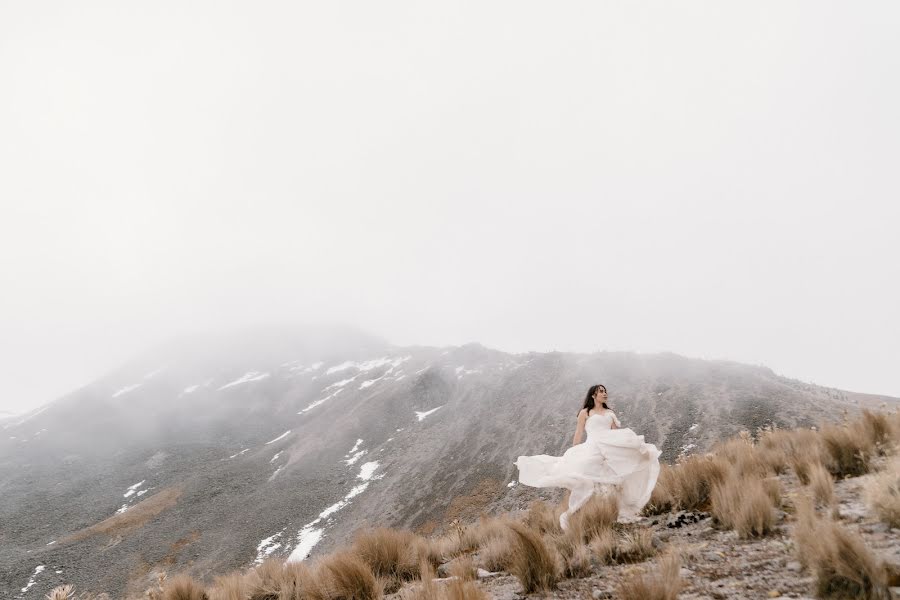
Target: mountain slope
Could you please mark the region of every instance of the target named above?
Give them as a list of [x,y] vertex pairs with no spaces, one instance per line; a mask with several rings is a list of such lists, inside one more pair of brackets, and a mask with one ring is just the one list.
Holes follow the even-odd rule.
[[[623,422],[660,447],[665,460],[704,449],[717,439],[770,424],[786,427],[812,424],[858,407],[858,399],[844,392],[783,378],[762,367],[689,359],[670,354],[506,354],[474,344],[455,348],[395,347],[356,332],[292,332],[180,343],[137,360],[35,413],[0,423],[0,593],[38,599],[63,579],[82,588],[115,593],[142,590],[156,569],[187,570],[200,577],[244,566],[268,554],[283,556],[323,552],[346,540],[358,526],[379,524],[430,530],[455,517],[470,518],[533,491],[512,487],[518,454],[559,453],[569,445],[580,401],[590,383],[606,383],[612,405]],[[25,593],[19,591],[34,574],[34,583]]]

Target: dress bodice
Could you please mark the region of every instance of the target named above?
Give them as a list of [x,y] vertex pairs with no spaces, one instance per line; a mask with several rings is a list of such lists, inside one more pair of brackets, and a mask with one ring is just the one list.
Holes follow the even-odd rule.
[[588,416],[585,425],[585,430],[588,436],[596,435],[612,429],[613,422],[620,427],[620,423],[615,414],[610,409],[599,413],[595,412]]

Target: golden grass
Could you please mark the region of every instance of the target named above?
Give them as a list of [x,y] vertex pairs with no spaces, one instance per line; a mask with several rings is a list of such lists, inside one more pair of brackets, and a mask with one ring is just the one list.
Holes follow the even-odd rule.
[[641,513],[648,516],[662,514],[670,511],[674,508],[675,500],[673,492],[675,475],[674,471],[674,467],[666,464],[661,464],[657,482],[648,501]]
[[567,577],[581,578],[589,576],[592,572],[592,554],[591,550],[587,544],[581,543],[573,548],[571,554],[564,559],[564,572]]
[[463,556],[455,558],[449,565],[448,568],[449,575],[464,580],[475,580],[477,577],[477,567],[475,561],[472,556]]
[[549,533],[557,533],[561,530],[559,522],[559,514],[562,510],[556,510],[543,501],[537,500],[530,505],[529,509],[524,518],[524,524],[528,527],[542,534]]
[[238,572],[233,572],[228,574],[217,576],[208,591],[211,600],[246,600],[250,594],[250,587],[246,582],[246,576]]
[[[316,593],[309,595],[326,600],[375,600],[381,597],[382,591],[371,568],[354,552],[342,551],[327,556],[318,563],[316,571],[318,582]],[[311,597],[304,594],[304,598]]]
[[167,580],[163,586],[162,596],[162,600],[208,600],[208,596],[202,585],[197,582],[188,575],[178,575]]
[[794,538],[797,555],[800,562],[811,570],[815,578],[815,592],[819,598],[851,599],[889,599],[886,568],[871,554],[860,536],[849,531],[836,522],[818,517],[815,512],[811,498],[803,497],[797,500],[797,522],[794,529]]
[[388,578],[400,582],[420,577],[420,562],[423,557],[433,558],[424,540],[411,532],[386,528],[376,528],[362,531],[355,537],[351,548],[371,570],[375,576]]
[[893,527],[900,528],[900,457],[895,457],[886,465],[885,469],[879,472],[867,483],[864,493],[865,501],[874,513],[878,515],[879,519]]
[[538,534],[532,530],[518,523],[510,523],[509,527],[512,533],[512,545],[509,558],[508,568],[511,573],[518,578],[526,593],[553,590],[556,586],[558,575],[558,564],[550,550]]
[[492,538],[479,548],[478,557],[480,566],[489,571],[494,572],[505,569],[509,561],[510,551],[511,550],[509,540],[502,538]]
[[775,517],[773,501],[762,480],[751,476],[744,476],[733,472],[713,489],[711,512],[717,522],[737,532],[741,538],[759,537],[771,532],[775,524]]
[[589,547],[594,557],[602,564],[610,565],[615,563],[616,555],[617,557],[618,542],[616,533],[612,530],[608,530],[603,532],[591,541]]
[[874,443],[864,425],[858,421],[852,424],[840,425],[824,425],[820,433],[823,446],[827,452],[829,460],[826,465],[834,476],[842,478],[858,476],[865,474],[869,471],[871,458],[874,448]]
[[667,554],[658,561],[657,568],[654,572],[633,575],[618,585],[617,596],[620,600],[676,600],[683,585],[680,575],[681,562],[679,557],[674,554]]
[[815,464],[810,467],[808,474],[808,486],[816,502],[824,506],[832,507],[835,503],[834,485],[832,477],[828,470],[821,464]]
[[50,593],[46,595],[46,600],[68,600],[74,596],[74,586],[69,584],[55,587]]
[[655,555],[656,551],[653,545],[653,535],[651,530],[646,528],[640,528],[625,532],[618,538],[615,551],[614,560],[620,563],[629,563],[642,562]]
[[682,461],[674,468],[671,482],[671,491],[674,502],[675,508],[686,510],[703,510],[708,508],[713,487],[724,479],[729,470],[729,463],[723,457],[692,455]]
[[617,522],[619,511],[616,498],[610,494],[594,494],[580,509],[570,516],[568,529],[565,535],[582,542],[588,542],[602,531],[610,528]]

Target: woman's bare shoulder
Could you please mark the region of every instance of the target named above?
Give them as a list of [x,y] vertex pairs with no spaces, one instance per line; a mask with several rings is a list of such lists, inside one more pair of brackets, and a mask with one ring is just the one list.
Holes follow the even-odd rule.
[[582,408],[578,414],[578,418],[580,419],[585,418],[588,416],[588,409],[584,408]]

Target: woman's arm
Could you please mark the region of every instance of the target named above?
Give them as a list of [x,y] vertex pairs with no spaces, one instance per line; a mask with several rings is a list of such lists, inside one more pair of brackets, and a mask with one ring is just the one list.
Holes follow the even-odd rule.
[[573,446],[578,445],[581,441],[583,436],[585,424],[587,417],[587,412],[584,408],[578,414],[576,430],[574,435],[573,442]]
[[612,412],[612,418],[611,429],[617,429],[621,428],[621,424],[614,412],[613,414]]

